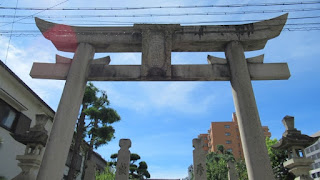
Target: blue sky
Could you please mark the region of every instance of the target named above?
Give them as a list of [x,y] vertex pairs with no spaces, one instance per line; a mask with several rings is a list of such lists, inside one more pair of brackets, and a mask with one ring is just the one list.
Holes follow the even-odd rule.
[[[192,139],[201,133],[206,133],[212,121],[231,121],[231,114],[235,111],[229,82],[95,82],[94,84],[107,92],[113,108],[121,115],[122,120],[114,124],[116,137],[113,141],[97,150],[105,159],[109,159],[110,154],[117,152],[119,148],[118,143],[120,138],[130,138],[132,142],[131,152],[140,154],[142,159],[148,163],[152,178],[182,178],[187,176],[187,168],[192,162]],[[248,52],[245,56],[250,57],[265,53],[265,63],[278,62],[287,62],[290,68],[291,76],[289,80],[273,81],[252,81],[262,125],[269,126],[273,138],[280,138],[284,130],[281,120],[286,115],[294,116],[296,120],[296,127],[304,133],[310,135],[320,130],[318,121],[320,106],[319,98],[320,82],[319,74],[320,40],[319,31],[283,31],[280,36],[269,41],[264,49],[256,52]],[[86,18],[70,19],[53,16],[62,15],[84,14],[88,15],[115,14],[119,15],[181,13],[226,12],[307,8],[320,8],[320,4],[309,5],[269,7],[213,8],[183,9],[153,9],[129,11],[43,11],[16,11],[16,15],[31,15],[36,13],[40,16],[51,15],[50,21],[68,24],[97,24],[105,21],[116,23],[124,22],[129,23],[139,22],[150,23],[196,23],[200,21],[247,20],[260,20],[272,18],[282,14],[278,13],[231,15],[194,16],[123,18]],[[0,38],[0,59],[4,62],[49,105],[56,111],[65,81],[32,79],[29,74],[33,62],[50,62],[54,63],[56,54],[72,57],[72,53],[58,52],[52,44],[41,35],[35,37],[22,35],[18,37],[12,36],[8,53],[7,52],[9,37],[2,34]],[[174,0],[168,1],[156,0],[152,1],[134,0],[113,1],[99,0],[95,1],[69,0],[56,7],[64,8],[71,7],[139,7],[158,6],[213,5],[255,3],[262,3],[263,1],[183,1]],[[172,64],[206,64],[207,54],[224,57],[224,53],[207,52],[205,53],[172,53]],[[103,53],[95,56],[111,55],[111,64],[141,64],[141,53]],[[48,8],[64,1],[54,0],[37,2],[30,0],[18,1],[18,7],[43,7]],[[37,30],[33,18],[26,18],[13,25],[13,30]],[[320,11],[290,12],[288,18],[312,16],[318,16]],[[0,30],[11,30],[11,24],[4,25],[13,20],[9,18],[0,18]],[[320,22],[319,18],[314,19],[290,20],[286,23],[297,23]],[[0,0],[0,6],[15,7],[17,1]],[[14,15],[15,11],[1,9],[0,15]],[[296,0],[284,1],[280,2],[301,2]],[[105,22],[100,25],[109,25]]]

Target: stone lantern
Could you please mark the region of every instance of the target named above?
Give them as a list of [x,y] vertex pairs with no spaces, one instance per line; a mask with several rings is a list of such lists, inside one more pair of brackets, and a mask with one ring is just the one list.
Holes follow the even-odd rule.
[[24,155],[18,155],[17,154],[16,159],[21,162],[17,165],[22,169],[22,172],[11,180],[36,180],[37,175],[39,170],[43,154],[43,151],[46,144],[48,138],[47,131],[44,126],[45,126],[49,118],[47,115],[41,114],[37,114],[36,117],[36,124],[34,127],[30,128],[30,130],[23,134],[12,134],[12,137],[19,142],[25,145],[26,145],[26,147]]
[[301,134],[301,131],[297,130],[294,126],[294,117],[290,116],[285,116],[282,121],[286,129],[286,130],[283,134],[282,138],[279,141],[279,142],[272,146],[275,150],[276,149],[286,150],[288,157],[287,161],[283,162],[284,167],[289,169],[289,172],[293,173],[296,177],[295,180],[310,180],[312,179],[309,174],[309,172],[311,169],[310,165],[313,163],[313,159],[306,158],[304,151],[304,149],[312,144],[317,141],[318,137],[311,137],[307,135],[303,134]]

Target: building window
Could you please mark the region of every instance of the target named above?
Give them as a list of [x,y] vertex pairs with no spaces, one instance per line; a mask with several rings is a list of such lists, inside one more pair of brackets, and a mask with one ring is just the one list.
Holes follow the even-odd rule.
[[230,128],[230,125],[224,125],[225,128]]
[[232,143],[231,140],[227,140],[226,143],[227,144],[231,144]]
[[232,148],[230,148],[226,150],[229,152],[232,152]]
[[0,125],[5,128],[9,130],[12,130],[14,123],[17,118],[18,112],[13,108],[5,102],[0,99]]
[[226,136],[230,136],[232,134],[228,132],[225,133]]

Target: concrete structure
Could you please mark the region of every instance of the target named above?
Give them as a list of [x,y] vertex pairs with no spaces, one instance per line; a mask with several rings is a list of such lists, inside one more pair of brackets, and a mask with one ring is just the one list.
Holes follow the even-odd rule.
[[[314,163],[310,165],[312,170],[309,172],[312,178],[318,180],[320,180],[320,139],[318,139],[315,143],[311,145],[306,148],[305,147],[305,151],[306,157],[311,159],[314,160]],[[318,131],[318,132],[310,136],[313,137],[320,137],[320,131]]]
[[[36,18],[36,24],[44,36],[53,43],[59,51],[76,52],[72,62],[51,64],[47,63],[34,63],[30,75],[34,78],[59,79],[67,79],[66,85],[55,118],[55,124],[53,128],[43,162],[40,169],[38,180],[48,177],[55,179],[61,178],[62,165],[67,155],[66,145],[71,143],[72,135],[71,131],[74,127],[76,120],[76,114],[79,110],[79,101],[83,96],[83,91],[86,80],[131,81],[201,81],[225,80],[231,81],[235,105],[239,120],[239,128],[244,147],[244,153],[250,179],[273,179],[270,165],[263,137],[261,128],[256,128],[261,126],[250,80],[271,80],[288,79],[290,75],[287,63],[277,63],[265,64],[255,60],[247,62],[243,52],[263,49],[268,40],[277,37],[280,33],[287,19],[287,14],[275,18],[260,22],[242,25],[206,26],[184,26],[168,24],[158,25],[144,24],[131,27],[78,27],[52,23]],[[212,51],[225,52],[228,64],[188,65],[171,65],[171,52],[214,52]],[[134,66],[108,66],[104,64],[95,64],[90,62],[94,52],[142,52],[142,64]],[[57,158],[46,157],[59,150],[61,156]],[[63,118],[68,117],[69,121],[64,123]]]
[[26,147],[24,155],[17,155],[16,159],[20,162],[18,165],[21,169],[22,170],[20,174],[16,176],[13,180],[36,180],[37,174],[40,167],[41,162],[43,154],[43,150],[46,144],[48,138],[47,131],[44,127],[49,119],[50,119],[48,115],[42,114],[37,114],[36,117],[36,125],[29,130],[22,134],[12,134],[13,138],[19,142],[26,145]]
[[[12,179],[22,172],[19,166],[19,162],[16,158],[21,160],[25,159],[25,151],[27,147],[26,145],[18,141],[11,136],[21,135],[33,129],[33,128],[36,124],[36,114],[42,114],[48,116],[50,120],[48,120],[44,127],[46,131],[50,132],[53,123],[53,119],[55,112],[15,74],[0,60],[0,136],[1,141],[0,145],[0,176],[3,176],[8,179]],[[84,159],[84,153],[83,148],[88,145],[84,143],[79,156],[80,161],[77,167],[77,180],[80,180],[82,175],[82,170]],[[106,162],[99,154],[95,153],[92,158],[95,163],[98,170],[102,171],[106,165]],[[63,165],[64,169],[64,176],[67,175],[71,159],[72,145],[69,151],[69,149],[67,161],[65,161]],[[35,163],[41,162],[43,154],[42,154],[36,158]],[[43,153],[46,147],[42,148]],[[54,153],[56,157],[58,153]],[[27,137],[26,141],[29,141]]]
[[249,179],[263,179],[267,180],[274,179],[272,169],[270,165],[270,160],[268,155],[264,136],[262,131],[261,124],[251,82],[251,78],[249,73],[247,64],[245,59],[244,48],[241,42],[237,41],[234,41],[227,44],[225,54],[229,64],[231,75],[231,81],[232,91],[238,122],[240,134],[243,146],[244,154],[247,166],[247,170]]
[[286,130],[283,134],[282,138],[274,145],[272,147],[276,149],[286,150],[288,156],[288,160],[283,163],[284,167],[289,169],[289,172],[293,173],[296,177],[295,180],[310,180],[312,179],[309,174],[309,170],[311,170],[310,165],[314,162],[312,159],[306,158],[304,150],[307,146],[309,146],[318,140],[319,137],[311,137],[304,134],[301,134],[301,131],[297,130],[294,126],[294,117],[290,116],[285,116],[282,121],[286,129]]
[[228,180],[237,180],[239,179],[238,175],[238,171],[237,173],[234,163],[234,162],[229,161],[227,162],[228,174]]
[[87,160],[86,165],[87,166],[85,170],[84,180],[94,180],[95,178],[96,170],[96,166],[95,162],[90,159],[91,160]]
[[[52,156],[57,152],[56,150],[63,151],[67,152],[70,147],[71,141],[74,133],[74,129],[79,112],[80,105],[81,105],[84,93],[85,87],[87,82],[86,77],[88,69],[88,65],[93,58],[94,54],[94,50],[92,46],[85,43],[83,43],[78,46],[74,55],[73,62],[71,64],[67,79],[57,111],[55,115],[55,122],[52,128],[52,132],[49,137],[49,142],[47,146],[47,150],[45,152],[37,179],[39,180],[48,179],[61,179],[64,168],[61,164],[56,162],[65,162],[67,158],[68,153],[62,153],[58,156]],[[56,172],[52,170],[58,168]],[[65,121],[66,118],[69,121]]]
[[203,148],[205,144],[203,140],[204,139],[198,138],[194,139],[193,138],[192,144],[193,142],[193,147],[195,148],[193,151],[193,162],[194,172],[193,170],[194,176],[194,180],[207,180],[207,175],[206,171],[207,171],[206,163],[206,159],[207,151],[206,152]]
[[[216,122],[211,122],[210,127],[208,131],[207,137],[208,141],[209,152],[213,152],[217,151],[217,145],[224,145],[225,149],[228,151],[232,152],[234,156],[236,159],[240,158],[244,158],[241,139],[239,129],[236,113],[232,113],[232,121]],[[268,126],[262,126],[264,137],[271,137]]]
[[129,139],[120,139],[119,143],[120,149],[118,152],[117,163],[116,167],[116,171],[115,180],[128,180],[129,178],[130,157],[131,152],[130,154],[129,148],[131,147],[131,140]]

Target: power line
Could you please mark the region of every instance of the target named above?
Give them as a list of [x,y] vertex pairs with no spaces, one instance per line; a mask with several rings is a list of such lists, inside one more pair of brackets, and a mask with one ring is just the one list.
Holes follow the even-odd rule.
[[[286,26],[303,26],[316,25],[320,25],[320,22],[308,22],[304,23],[288,23],[284,25]],[[20,29],[18,30],[0,30],[0,33],[17,32],[37,32],[40,30],[26,30]],[[104,25],[106,24],[69,24],[74,26],[83,25]],[[276,24],[272,25],[256,25],[258,24],[254,25],[258,27],[261,26],[267,27],[276,26],[280,26]],[[185,24],[204,24],[201,22],[185,22]],[[106,25],[120,25],[115,23],[114,24],[110,23],[109,23],[107,24]],[[133,25],[133,23],[128,23],[126,24],[121,24],[124,25]],[[35,24],[33,23],[20,23],[23,24]],[[5,22],[0,22],[1,23],[7,23]],[[176,23],[171,23],[174,24]]]
[[[35,17],[34,16],[43,12],[47,10],[46,8],[45,10],[42,10],[38,12],[31,15],[22,17],[22,18],[15,21],[15,19],[12,23],[8,23],[0,26],[1,27],[11,24],[16,23],[14,22],[18,22],[31,16],[31,17]],[[70,0],[66,0],[64,1],[59,3],[49,8],[48,9],[50,9],[60,5]],[[16,15],[15,17],[17,17]]]
[[[169,22],[171,23],[165,22],[153,22],[151,23],[164,24],[179,24],[183,25],[192,24],[203,24],[208,23],[206,24],[231,23],[241,23],[256,22],[261,21],[266,19],[248,19],[246,20],[223,20],[209,21],[205,21],[187,22]],[[132,22],[126,21],[117,21],[93,20],[88,20],[82,19],[84,20],[68,20],[69,23],[71,21],[76,22],[80,22],[78,21],[85,22],[91,22],[110,23],[110,24],[112,23],[120,25],[125,24],[131,24],[129,25],[136,24],[146,24],[151,22],[143,21],[138,22],[136,21]],[[320,18],[320,16],[305,16],[303,17],[290,17],[286,18],[290,21],[291,20],[296,20],[315,19]],[[66,21],[64,20],[58,19],[54,19],[54,21]],[[53,20],[50,18],[46,19],[44,20]],[[85,25],[87,24],[83,24],[81,25]]]
[[[302,31],[320,31],[320,27],[311,27],[309,28],[285,28],[281,31],[291,32]],[[14,37],[33,37],[44,36],[40,33],[36,34],[37,33],[20,33],[18,34],[13,34],[10,36]],[[4,34],[0,33],[0,36],[9,36],[11,35],[9,34]]]
[[160,6],[140,7],[102,7],[104,8],[98,7],[80,7],[60,8],[43,8],[37,7],[39,8],[31,7],[21,7],[17,8],[13,7],[0,7],[0,9],[4,9],[27,10],[71,10],[69,11],[76,10],[76,11],[83,10],[102,10],[106,11],[111,10],[135,10],[156,9],[180,9],[201,8],[207,8],[220,7],[218,8],[224,7],[228,8],[235,7],[243,7],[272,6],[281,6],[302,5],[319,4],[320,2],[320,1],[305,1],[303,2],[286,2],[266,3],[257,3],[239,4],[219,5],[202,5],[182,6]]
[[[111,21],[111,22],[106,21],[104,22],[108,22],[108,24],[94,23],[76,24],[67,24],[71,26],[88,25],[90,26],[95,25],[100,25],[98,26],[105,25],[125,25],[142,24],[146,24],[146,22],[142,23],[125,22],[121,23],[116,23]],[[320,24],[320,22],[309,22],[307,23],[286,23],[285,26],[303,25],[316,25]],[[182,25],[187,24],[202,24],[210,22],[211,23],[213,22],[217,23],[217,21],[207,21],[205,22],[185,22],[181,23]],[[15,24],[21,24],[32,25],[36,24],[34,22],[30,23],[19,22]],[[9,30],[0,30],[0,32],[2,32],[7,31]],[[277,25],[267,25],[270,26],[279,26]],[[171,24],[179,24],[177,23],[169,23]],[[9,23],[7,22],[0,22],[1,23]],[[22,30],[14,30],[17,31],[24,31]],[[231,21],[234,22],[238,22],[236,21]],[[163,23],[164,24],[169,24],[167,23]],[[162,24],[162,23],[158,23],[158,24]],[[255,25],[258,26],[260,25]]]
[[[6,54],[5,61],[5,63],[6,65],[9,50],[10,45],[12,36],[14,22],[16,14],[16,10],[15,9],[13,21],[12,22],[11,31],[8,44]],[[18,5],[18,0],[16,0],[16,9]]]
[[[1,30],[0,33],[2,35],[10,35],[23,34],[32,34],[34,35],[39,34],[41,35],[40,31],[36,30],[21,30],[9,31]],[[320,26],[297,26],[295,27],[286,27],[282,29],[292,31],[299,30],[316,30],[320,29]],[[227,29],[221,29],[219,30],[220,29],[216,30],[205,31],[205,33],[239,33],[239,30]],[[110,32],[102,31],[104,32],[98,31],[89,31],[85,33],[94,34],[106,34],[115,33],[113,34],[122,33],[120,32]],[[270,28],[270,26],[263,26],[266,28],[254,30],[257,31],[263,31]],[[186,32],[182,32],[185,34],[188,33],[192,33],[192,34],[197,32],[199,31],[190,31]],[[75,34],[83,35],[82,34],[84,33],[79,33],[75,32]],[[315,24],[315,23],[311,25],[320,25],[320,23]],[[175,33],[183,33],[179,31],[178,31]],[[243,30],[243,32],[246,32],[246,30]]]
[[[111,17],[122,18],[126,18],[155,17],[164,16],[162,17],[173,16],[175,17],[180,16],[198,16],[225,15],[246,14],[256,14],[277,13],[298,12],[316,11],[320,11],[320,8],[307,8],[305,9],[290,9],[270,10],[266,10],[248,11],[244,11],[224,12],[213,12],[193,13],[189,13],[161,14],[137,14],[119,15],[113,14],[115,15],[48,15],[38,16],[36,17],[44,18],[106,18]],[[32,15],[30,15],[24,16],[26,15],[22,15],[18,16],[15,17],[23,18],[19,20],[29,18],[33,18],[36,16]],[[11,18],[14,16],[10,15],[0,15],[0,17],[5,18]]]
[[[88,20],[84,19],[78,20],[72,20],[58,19],[54,19],[51,17],[47,17],[49,18],[45,18],[45,20],[52,21],[60,21],[60,23],[79,22],[98,22],[101,24],[93,24],[96,25],[110,25],[112,24],[117,25],[130,24],[128,25],[137,24],[145,24],[149,23],[156,24],[179,24],[183,25],[192,24],[205,24],[205,23],[210,24],[214,24],[221,23],[219,24],[226,23],[243,23],[256,22],[261,21],[266,19],[255,19],[235,20],[225,20],[205,21],[185,22],[170,22],[166,21],[162,22],[160,21],[156,22],[140,21],[120,21],[100,20]],[[298,20],[315,19],[320,18],[320,16],[304,16],[300,17],[287,17],[288,21],[294,20]],[[34,22],[30,23],[28,23],[18,22],[21,24],[34,24]],[[7,22],[0,22],[1,23],[9,23]],[[80,24],[83,25],[88,25],[87,23],[85,24]],[[0,16],[1,18],[1,14]]]

